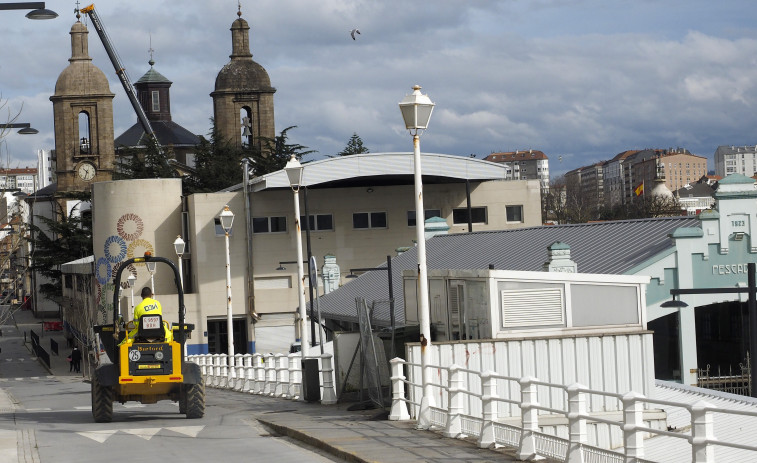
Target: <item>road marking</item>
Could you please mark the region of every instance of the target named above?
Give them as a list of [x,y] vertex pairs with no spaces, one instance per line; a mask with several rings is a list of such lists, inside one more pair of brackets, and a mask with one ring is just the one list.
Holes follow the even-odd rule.
[[169,430],[192,437],[197,437],[198,434],[203,430],[205,426],[186,426],[182,427],[168,427],[164,429]]
[[46,411],[50,411],[53,409],[51,408],[28,408],[24,410],[28,411],[26,412]]
[[76,433],[80,435],[96,441],[103,444],[106,440],[118,431],[116,430],[101,430],[103,431],[81,432]]
[[163,428],[141,428],[137,429],[125,429],[121,431],[129,434],[134,435],[149,441],[154,435]]
[[[163,429],[195,438],[203,430],[205,426],[183,426],[181,427],[151,428],[140,428],[113,430],[107,430],[84,432],[77,432],[78,435],[94,440],[99,443],[103,443],[114,434],[121,432],[139,437],[148,441]],[[1,459],[0,463],[3,463]]]

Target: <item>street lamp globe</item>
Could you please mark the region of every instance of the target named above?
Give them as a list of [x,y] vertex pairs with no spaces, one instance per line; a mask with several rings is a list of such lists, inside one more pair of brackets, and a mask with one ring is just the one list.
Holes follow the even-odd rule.
[[421,130],[427,128],[433,109],[435,105],[428,96],[421,93],[421,86],[415,84],[412,94],[406,96],[399,104],[403,119],[407,130],[414,131]]
[[290,159],[287,163],[284,168],[285,171],[289,180],[290,185],[293,190],[298,190],[302,182],[302,178],[304,169],[300,162],[296,158],[293,154]]
[[43,20],[54,19],[58,17],[57,13],[51,10],[44,8],[39,8],[41,9],[36,9],[29,12],[25,15],[26,18],[36,20]]
[[136,277],[132,274],[130,274],[127,279],[128,285],[131,288],[133,288],[136,280]]
[[225,205],[223,211],[219,214],[219,218],[221,223],[221,225],[227,235],[231,231],[234,215],[230,209],[228,205]]
[[176,239],[173,243],[177,256],[181,258],[184,253],[185,249],[185,243],[182,239],[180,235],[178,235]]

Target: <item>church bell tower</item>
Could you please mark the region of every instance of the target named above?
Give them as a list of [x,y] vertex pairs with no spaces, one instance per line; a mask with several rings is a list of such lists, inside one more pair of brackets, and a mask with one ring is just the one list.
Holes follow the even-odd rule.
[[55,143],[57,162],[57,183],[59,192],[76,191],[88,191],[92,182],[112,180],[115,158],[112,99],[114,95],[110,90],[106,75],[93,64],[88,52],[88,29],[78,19],[70,31],[72,52],[69,64],[60,74],[56,83],[54,96],[49,97],[53,104]]

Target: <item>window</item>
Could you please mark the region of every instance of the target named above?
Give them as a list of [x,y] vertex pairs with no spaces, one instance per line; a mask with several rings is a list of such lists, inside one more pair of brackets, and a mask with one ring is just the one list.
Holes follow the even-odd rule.
[[[436,217],[441,217],[441,209],[424,209],[424,220],[428,220],[429,218]],[[415,213],[417,211],[413,210],[407,212],[407,223],[410,228],[416,226],[416,218]]]
[[287,231],[286,216],[273,216],[271,217],[253,217],[253,233],[282,233]]
[[507,222],[523,222],[523,208],[521,204],[516,206],[506,206],[506,218]]
[[[311,214],[310,217],[309,226],[311,231],[319,231],[334,230],[333,219],[333,214]],[[305,230],[305,216],[300,217],[301,225],[302,229]]]
[[[486,207],[471,207],[471,223],[487,223],[487,211]],[[468,224],[468,212],[467,208],[458,208],[453,210],[453,224]]]
[[387,228],[387,217],[386,212],[361,212],[357,213],[353,213],[353,228],[357,229],[380,228]]
[[160,104],[159,91],[152,91],[151,94],[151,99],[152,111],[155,112],[159,112],[160,110]]

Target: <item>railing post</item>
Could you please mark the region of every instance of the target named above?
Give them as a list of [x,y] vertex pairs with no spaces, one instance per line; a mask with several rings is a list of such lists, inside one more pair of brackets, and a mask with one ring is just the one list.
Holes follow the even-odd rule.
[[482,423],[481,432],[477,443],[479,448],[489,448],[495,445],[494,423],[498,418],[498,407],[496,385],[496,380],[493,376],[493,371],[487,371],[481,374],[482,388]]
[[221,377],[221,354],[213,354],[213,362],[214,368],[213,366],[214,374],[212,386],[217,388],[220,387],[222,375]]
[[405,395],[404,382],[406,378],[403,374],[405,361],[400,358],[395,358],[390,361],[392,372],[391,378],[392,386],[392,402],[389,420],[396,421],[405,421],[410,419]]
[[233,390],[241,391],[243,388],[245,378],[243,362],[244,356],[246,354],[235,354],[234,367],[236,371],[235,374],[236,378],[235,380]]
[[586,411],[586,395],[580,390],[585,387],[577,382],[567,387],[568,401],[569,442],[566,463],[584,463],[583,454],[583,444],[587,444],[587,426],[585,417]]
[[258,353],[254,353],[252,357],[252,386],[250,389],[250,393],[255,394],[259,394],[262,390],[262,388],[264,377],[259,374],[264,370],[262,367],[263,359],[262,354]]
[[251,390],[252,386],[252,355],[246,353],[243,357],[243,380],[242,385],[240,389],[243,392],[247,392]]
[[712,412],[709,410],[713,407],[708,403],[700,400],[691,406],[691,412],[692,434],[691,438],[692,450],[692,463],[713,463],[715,460],[714,447],[709,445],[709,441],[714,439],[714,428]]
[[290,372],[289,395],[291,399],[296,400],[300,399],[302,388],[302,381],[301,360],[302,358],[300,353],[289,354],[290,364]]
[[280,397],[286,397],[288,394],[289,374],[288,367],[288,354],[276,354],[277,362],[277,387],[276,391],[275,396]]
[[322,393],[321,404],[328,405],[337,403],[333,373],[334,370],[332,364],[332,355],[328,353],[321,354],[322,378],[323,391]]
[[264,373],[265,377],[264,388],[262,392],[263,395],[270,395],[274,392],[275,388],[275,370],[273,378],[271,377],[272,368],[274,361],[274,357],[267,353],[264,357]]
[[519,447],[516,453],[516,457],[520,460],[529,460],[537,457],[535,432],[539,431],[538,422],[538,411],[534,406],[538,405],[537,386],[532,383],[538,379],[531,376],[520,378],[519,383],[521,387],[521,401],[522,427]]
[[643,403],[640,399],[645,398],[642,394],[632,391],[623,396],[622,401],[624,409],[623,428],[625,452],[625,462],[632,463],[639,459],[644,457],[644,453],[643,432],[638,431],[638,427],[644,426],[643,417]]
[[462,401],[464,388],[462,384],[462,372],[460,372],[460,366],[453,364],[449,367],[448,386],[449,398],[447,424],[443,434],[445,437],[456,438],[462,435],[461,418],[461,414],[463,410],[463,406]]

